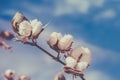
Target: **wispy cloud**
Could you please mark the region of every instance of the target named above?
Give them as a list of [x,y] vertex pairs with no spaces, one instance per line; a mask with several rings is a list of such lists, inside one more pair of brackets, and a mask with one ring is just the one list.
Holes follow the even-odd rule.
[[61,1],[56,1],[56,4],[55,15],[71,14],[75,13],[74,14],[77,12],[77,13],[81,13],[86,14],[89,10],[91,7],[95,6],[96,7],[100,7],[104,4],[104,0],[65,0]]
[[108,19],[112,19],[116,17],[116,13],[113,9],[110,9],[106,10],[98,14],[94,17],[94,21],[95,20]]
[[8,10],[4,10],[2,13],[5,15],[8,15],[13,16],[13,14],[14,14],[18,11],[14,9],[6,9]]

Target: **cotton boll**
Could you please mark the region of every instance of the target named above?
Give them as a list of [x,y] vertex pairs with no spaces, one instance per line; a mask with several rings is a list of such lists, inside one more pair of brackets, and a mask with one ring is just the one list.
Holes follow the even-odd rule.
[[66,80],[64,76],[60,71],[54,78],[54,80]]
[[89,54],[90,52],[91,51],[87,48],[82,47],[80,48],[84,49],[85,53]]
[[61,50],[65,50],[65,51],[70,49],[72,45],[73,41],[73,37],[70,35],[65,35],[65,36],[61,38],[58,44],[58,48]]
[[19,34],[24,37],[26,36],[30,36],[32,31],[32,27],[30,23],[28,21],[24,21],[20,23],[19,28]]
[[77,62],[74,58],[70,57],[68,57],[64,60],[66,61],[66,66],[69,67],[74,68],[74,67],[77,63]]
[[28,19],[22,14],[23,13],[17,12],[14,16],[12,20],[12,23],[11,24],[14,31],[14,32],[18,33],[18,30],[19,24],[23,21]]
[[60,40],[62,38],[62,34],[61,33],[57,33],[57,40]]
[[91,53],[89,49],[87,48],[81,47],[83,54],[82,58],[81,56],[81,61],[90,63],[91,59]]
[[53,46],[57,43],[57,32],[53,32],[50,36],[49,41],[48,41],[50,46],[54,47]]
[[76,47],[78,48],[74,48],[71,52],[70,55],[74,58],[79,61],[83,61],[84,63],[84,61],[90,63],[91,59],[91,53],[89,49],[88,48],[80,47]]
[[77,65],[77,69],[82,72],[88,67],[88,63],[86,62],[79,62]]
[[50,36],[49,41],[48,41],[50,46],[53,47],[56,43],[57,45],[57,43],[61,38],[62,37],[61,33],[53,32]]
[[33,38],[37,38],[39,34],[42,30],[42,23],[36,19],[35,19],[31,21],[30,21],[32,28],[32,36]]
[[78,59],[83,53],[81,47],[77,47],[75,48],[71,51],[70,55],[76,59],[77,61]]
[[9,69],[5,71],[4,76],[5,80],[13,80],[15,76],[15,71],[14,71],[10,69]]

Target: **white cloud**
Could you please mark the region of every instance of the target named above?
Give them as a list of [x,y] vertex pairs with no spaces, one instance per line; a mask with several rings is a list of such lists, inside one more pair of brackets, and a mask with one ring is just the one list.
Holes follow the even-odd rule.
[[59,1],[60,0],[56,1],[56,4],[55,15],[59,15],[68,14],[77,13],[75,12],[79,13],[83,13],[86,14],[89,10],[91,7],[95,6],[96,7],[100,7],[104,4],[104,0],[67,0]]
[[101,71],[96,71],[98,70],[94,71],[96,70],[92,71],[90,71],[86,73],[85,78],[86,76],[86,80],[114,80],[110,77],[112,76],[109,76]]
[[96,20],[107,19],[111,19],[115,18],[116,14],[117,13],[113,10],[111,9],[107,9],[109,10],[106,10],[98,14],[93,18]]
[[90,1],[92,6],[102,7],[105,1],[106,0],[88,0]]

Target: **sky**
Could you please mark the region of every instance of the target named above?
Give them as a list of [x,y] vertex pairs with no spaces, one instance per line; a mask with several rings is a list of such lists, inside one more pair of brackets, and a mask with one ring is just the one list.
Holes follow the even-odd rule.
[[[86,80],[118,80],[120,77],[120,64],[119,60],[120,56],[120,46],[119,48],[120,40],[120,16],[119,18],[120,10],[120,0],[0,0],[0,30],[8,30],[13,32],[11,26],[11,21],[15,13],[19,11],[23,13],[29,20],[36,19],[40,20],[44,25],[50,21],[51,21],[49,25],[45,30],[39,37],[37,41],[39,45],[50,52],[54,55],[56,55],[56,52],[55,52],[51,49],[49,47],[46,43],[49,39],[49,35],[53,32],[59,32],[63,34],[69,34],[73,35],[74,39],[74,42],[73,47],[82,46],[87,47],[91,50],[92,56],[92,60],[90,66],[85,72],[85,76]],[[12,45],[14,49],[13,52],[3,50],[0,46],[0,80],[2,80],[2,73],[7,69],[13,69],[15,70],[17,75],[25,74],[30,76],[32,80],[53,80],[54,76],[59,72],[61,71],[63,72],[62,68],[63,66],[57,62],[53,60],[48,56],[38,49],[32,46],[27,45],[12,41],[7,41],[8,44]],[[64,73],[66,76],[67,80],[72,80],[71,75],[66,74]],[[78,77],[76,80],[80,80]]]

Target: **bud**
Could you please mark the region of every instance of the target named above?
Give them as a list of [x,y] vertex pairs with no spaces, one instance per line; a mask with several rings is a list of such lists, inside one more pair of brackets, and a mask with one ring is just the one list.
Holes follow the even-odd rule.
[[0,37],[2,37],[4,39],[10,40],[15,36],[9,31],[1,31],[0,33]]
[[54,80],[66,80],[64,76],[60,71],[55,77]]
[[12,26],[13,30],[17,33],[18,32],[18,28],[20,23],[25,20],[27,20],[25,16],[22,14],[18,12],[14,15],[11,25],[12,23]]
[[62,37],[61,33],[53,32],[50,36],[49,42],[48,40],[50,46],[53,47],[56,43],[57,45],[57,43]]
[[74,68],[74,67],[77,63],[77,62],[74,58],[70,57],[68,57],[64,60],[66,61],[66,66],[69,67]]
[[77,69],[82,72],[88,67],[88,62],[79,62],[77,65]]
[[61,50],[65,51],[70,49],[72,45],[73,41],[73,37],[70,35],[63,35],[65,36],[61,38],[58,44],[58,48]]
[[4,76],[5,80],[14,80],[15,74],[15,72],[13,70],[9,69],[5,71]]
[[42,23],[36,19],[35,19],[31,21],[30,21],[32,28],[32,38],[37,38],[42,30]]
[[30,23],[28,21],[24,21],[20,23],[19,28],[19,34],[24,37],[26,36],[30,36],[32,31],[32,27]]
[[19,76],[18,80],[30,80],[30,78],[28,76],[22,75],[20,76]]

